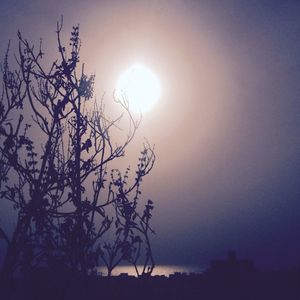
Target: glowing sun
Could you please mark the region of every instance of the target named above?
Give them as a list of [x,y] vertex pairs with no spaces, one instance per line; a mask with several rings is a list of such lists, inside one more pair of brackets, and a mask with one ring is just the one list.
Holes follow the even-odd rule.
[[160,83],[158,78],[153,72],[143,65],[139,64],[135,64],[126,70],[120,77],[117,82],[116,89],[116,93],[118,98],[122,98],[128,101],[129,109],[134,112],[138,113],[142,113],[148,110],[153,107],[160,97],[161,91]]

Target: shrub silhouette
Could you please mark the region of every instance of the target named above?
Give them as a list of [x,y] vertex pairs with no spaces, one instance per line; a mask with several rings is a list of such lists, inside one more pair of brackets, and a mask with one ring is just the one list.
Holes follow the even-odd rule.
[[[61,35],[63,21],[57,23],[58,57],[49,67],[45,67],[44,54],[41,43],[37,49],[25,39],[19,31],[18,35],[19,45],[15,63],[17,67],[11,70],[9,60],[9,46],[1,67],[3,88],[0,105],[0,160],[1,201],[10,201],[17,215],[12,234],[5,233],[4,228],[0,229],[0,237],[7,243],[6,256],[1,270],[2,278],[8,278],[19,272],[26,273],[41,267],[51,268],[59,266],[87,274],[102,262],[106,265],[109,273],[122,261],[126,261],[133,265],[140,276],[152,272],[154,264],[148,233],[154,232],[149,225],[154,204],[150,199],[141,212],[139,205],[142,179],[151,171],[156,158],[152,146],[146,141],[132,179],[129,166],[123,175],[115,166],[115,161],[124,156],[126,148],[132,141],[140,122],[131,115],[129,105],[125,98],[113,100],[123,109],[121,115],[111,120],[105,113],[103,102],[94,100],[93,89],[95,76],[85,74],[84,64],[80,65],[79,58],[81,43],[78,26],[73,27],[69,44],[65,47]],[[125,137],[121,143],[112,138],[112,132],[117,131],[123,119],[128,121]],[[137,269],[140,259],[144,259],[144,268],[140,274]]]

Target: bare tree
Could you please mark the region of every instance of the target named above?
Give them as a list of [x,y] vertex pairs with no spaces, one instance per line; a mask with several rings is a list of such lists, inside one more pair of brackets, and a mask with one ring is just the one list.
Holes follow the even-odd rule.
[[[2,271],[2,277],[9,277],[19,270],[25,272],[36,267],[53,265],[58,262],[86,274],[102,261],[106,264],[110,275],[113,268],[124,260],[136,266],[139,258],[144,254],[145,262],[143,274],[152,272],[154,263],[149,240],[150,224],[152,201],[148,201],[144,210],[140,212],[139,201],[142,180],[152,169],[155,159],[153,148],[149,143],[145,143],[134,177],[130,179],[130,167],[122,176],[121,171],[110,166],[119,158],[125,156],[125,150],[132,140],[138,127],[140,120],[135,120],[131,114],[126,98],[113,100],[122,107],[123,113],[113,120],[107,117],[102,102],[93,101],[94,75],[85,75],[84,64],[79,65],[79,56],[81,44],[79,36],[79,26],[74,26],[71,35],[69,47],[65,46],[61,38],[62,22],[57,24],[57,40],[59,57],[48,68],[44,67],[42,44],[36,50],[19,32],[19,50],[16,60],[18,69],[10,72],[8,61],[8,50],[2,67],[3,91],[0,106],[0,158],[2,163],[1,170],[1,198],[9,201],[13,204],[17,214],[16,225],[10,238],[1,228],[1,236],[7,241],[7,251]],[[128,128],[123,141],[113,141],[112,132],[118,129],[120,123],[124,118],[128,120]],[[116,239],[111,243],[112,230]]]

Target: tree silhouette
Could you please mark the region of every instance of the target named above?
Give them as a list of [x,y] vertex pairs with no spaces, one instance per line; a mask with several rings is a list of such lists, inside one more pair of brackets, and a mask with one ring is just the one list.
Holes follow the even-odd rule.
[[[115,161],[125,155],[125,150],[132,140],[141,120],[135,120],[130,112],[129,105],[125,98],[113,99],[122,109],[121,115],[112,120],[105,114],[103,101],[93,100],[94,75],[85,75],[84,64],[80,65],[79,58],[81,43],[79,36],[79,26],[73,26],[69,45],[65,46],[61,39],[62,21],[57,24],[57,40],[59,57],[47,68],[43,59],[44,55],[41,42],[37,49],[18,33],[19,44],[15,70],[11,70],[9,63],[9,46],[1,67],[3,87],[0,105],[0,161],[1,201],[7,200],[12,204],[16,214],[15,224],[11,236],[0,229],[0,237],[6,241],[7,246],[5,259],[1,272],[3,278],[8,278],[18,271],[25,273],[39,267],[64,266],[87,274],[102,262],[107,266],[109,275],[121,261],[126,261],[134,266],[138,275],[150,274],[155,266],[149,240],[151,212],[154,205],[150,199],[141,212],[139,206],[142,179],[152,170],[155,159],[153,148],[146,142],[140,156],[134,178],[130,178],[131,172],[129,166],[123,175],[120,170],[115,168]],[[112,131],[118,130],[120,122],[125,119],[129,122],[125,136],[122,142],[113,140]],[[136,266],[144,256],[144,268],[140,274]]]

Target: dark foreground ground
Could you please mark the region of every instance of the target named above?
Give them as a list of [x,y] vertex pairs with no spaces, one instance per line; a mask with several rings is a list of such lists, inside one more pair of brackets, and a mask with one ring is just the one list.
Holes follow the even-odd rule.
[[171,299],[179,299],[220,300],[224,299],[257,300],[300,300],[300,274],[299,270],[289,270],[291,271],[261,272],[254,272],[250,274],[211,274],[188,276],[175,276],[171,278],[159,277],[140,278],[124,277],[114,277],[110,278],[100,277],[84,277],[65,272],[61,272],[51,273],[43,271],[36,272],[25,278],[7,282],[1,286],[0,295],[1,300],[73,300],[124,299],[128,300],[143,299],[162,299],[166,300]]

